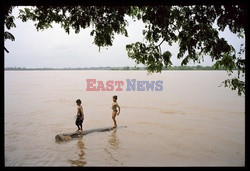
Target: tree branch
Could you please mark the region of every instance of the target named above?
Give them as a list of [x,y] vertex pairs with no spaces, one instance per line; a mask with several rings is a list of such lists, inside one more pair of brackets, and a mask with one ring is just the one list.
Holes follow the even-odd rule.
[[4,50],[8,53],[10,52],[4,47]]
[[165,40],[165,37],[159,45],[156,46],[160,46]]

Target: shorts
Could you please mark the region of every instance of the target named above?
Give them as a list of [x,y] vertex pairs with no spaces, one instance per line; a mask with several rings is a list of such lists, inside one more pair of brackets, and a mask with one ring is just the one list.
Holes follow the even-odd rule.
[[81,117],[77,117],[75,123],[77,125],[82,125],[83,121],[83,119]]

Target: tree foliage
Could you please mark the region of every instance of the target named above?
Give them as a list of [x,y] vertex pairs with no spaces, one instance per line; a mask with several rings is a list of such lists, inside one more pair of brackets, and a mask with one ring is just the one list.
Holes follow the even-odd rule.
[[[170,46],[174,43],[179,43],[179,49],[177,58],[182,60],[181,65],[187,65],[189,61],[199,62],[204,59],[205,54],[209,56],[215,61],[215,68],[225,68],[230,75],[236,67],[238,70],[238,77],[224,82],[225,86],[231,85],[231,88],[237,90],[239,95],[245,92],[245,82],[240,80],[240,74],[245,72],[245,59],[240,57],[245,48],[243,44],[240,50],[238,51],[226,41],[223,37],[219,37],[219,31],[223,31],[227,26],[232,33],[241,37],[245,34],[247,22],[246,23],[247,7],[244,5],[201,5],[179,6],[168,5],[150,6],[37,6],[20,10],[19,17],[23,22],[30,20],[34,21],[37,30],[42,30],[52,27],[52,22],[59,23],[64,30],[69,34],[71,28],[78,34],[80,30],[88,27],[92,27],[91,36],[94,36],[94,42],[99,48],[107,46],[112,46],[115,34],[128,35],[126,28],[129,24],[124,16],[129,16],[135,19],[142,20],[145,24],[145,29],[143,30],[144,42],[137,42],[126,45],[126,49],[130,58],[134,59],[136,63],[144,64],[150,72],[160,72],[164,67],[168,67],[172,65],[171,60],[172,54],[169,50],[162,51],[162,46]],[[5,24],[8,29],[14,26],[11,17],[6,17]],[[5,37],[14,40],[7,32]]]
[[[9,31],[12,28],[16,27],[15,22],[14,24],[15,17],[11,15],[12,11],[12,9],[15,7],[6,7],[4,8],[5,12],[4,19],[4,23],[5,29],[6,27]],[[4,40],[10,39],[8,40],[14,41],[15,39],[15,38],[10,32],[6,31],[4,31]],[[9,51],[5,48],[4,48],[7,53],[9,53]]]

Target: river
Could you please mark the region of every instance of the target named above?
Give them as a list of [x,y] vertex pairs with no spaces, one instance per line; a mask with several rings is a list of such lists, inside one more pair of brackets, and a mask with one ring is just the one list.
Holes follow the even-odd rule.
[[[237,92],[219,85],[228,77],[226,71],[164,71],[160,73],[149,74],[145,71],[4,71],[4,144],[5,166],[245,166],[245,96],[238,96]],[[121,111],[120,115],[116,117],[118,126],[127,126],[106,132],[97,132],[89,134],[80,138],[61,143],[55,142],[55,134],[74,132],[77,128],[75,124],[76,106],[75,100],[81,99],[85,116],[83,124],[84,129],[90,129],[113,126],[111,105],[113,95],[117,95]],[[122,91],[87,91],[87,79],[96,79],[96,81],[103,81],[104,85],[108,80],[123,81]],[[127,84],[125,80],[132,80],[141,81],[162,81],[162,91],[152,90],[146,91],[126,91]]]

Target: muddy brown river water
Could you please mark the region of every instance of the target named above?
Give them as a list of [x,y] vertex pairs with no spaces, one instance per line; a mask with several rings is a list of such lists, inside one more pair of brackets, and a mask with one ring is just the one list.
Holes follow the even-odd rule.
[[[146,71],[4,71],[4,88],[4,144],[5,166],[245,166],[245,96],[238,96],[237,92],[223,87],[218,87],[227,77],[226,71],[164,71],[159,74],[148,75]],[[105,132],[96,132],[62,143],[55,142],[55,134],[73,132],[77,129],[75,125],[76,106],[75,102],[79,97],[82,101],[85,118],[83,124],[85,130],[113,126],[111,115],[112,95],[118,95],[118,102],[121,108],[121,112],[117,119],[118,125],[125,127]],[[86,91],[86,79],[93,79],[105,81],[112,80],[124,81],[123,91]],[[126,79],[134,79],[144,81],[153,81],[162,80],[163,91],[126,91]]]

